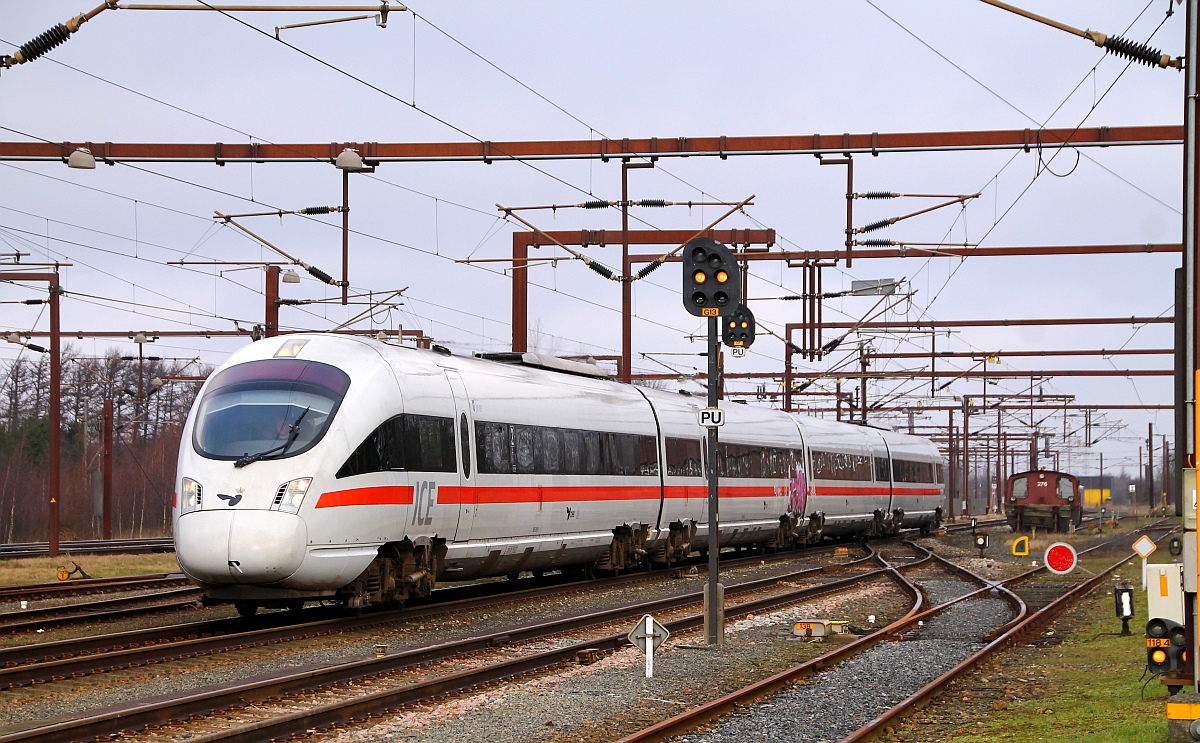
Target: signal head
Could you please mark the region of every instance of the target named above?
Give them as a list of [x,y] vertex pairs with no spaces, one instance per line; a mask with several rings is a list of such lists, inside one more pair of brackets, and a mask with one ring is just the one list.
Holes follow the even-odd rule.
[[689,313],[698,316],[723,316],[741,301],[740,269],[731,250],[711,238],[701,237],[690,240],[683,252],[683,290],[684,304]]

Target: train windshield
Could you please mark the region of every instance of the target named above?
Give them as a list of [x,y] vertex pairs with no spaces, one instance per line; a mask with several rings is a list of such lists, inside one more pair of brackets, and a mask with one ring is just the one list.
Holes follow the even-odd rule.
[[1021,477],[1012,481],[1011,490],[1011,499],[1022,499],[1028,496],[1028,482],[1025,477]]
[[1057,485],[1058,487],[1058,498],[1066,500],[1074,500],[1074,488],[1073,483],[1070,479],[1063,477],[1059,477]]
[[335,367],[317,362],[289,359],[273,359],[251,362],[228,368],[217,375],[199,403],[193,435],[194,449],[203,456],[214,459],[249,460],[282,458],[297,455],[309,449],[321,439],[333,418],[350,384],[349,376]]

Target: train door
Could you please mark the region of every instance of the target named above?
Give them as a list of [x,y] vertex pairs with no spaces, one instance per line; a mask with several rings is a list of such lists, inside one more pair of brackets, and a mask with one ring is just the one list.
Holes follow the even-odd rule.
[[455,422],[454,426],[459,476],[457,526],[453,540],[459,542],[469,540],[477,507],[477,495],[475,485],[476,464],[474,454],[475,450],[472,441],[474,427],[467,393],[461,376],[457,370],[444,369],[445,373],[453,394],[455,413]]

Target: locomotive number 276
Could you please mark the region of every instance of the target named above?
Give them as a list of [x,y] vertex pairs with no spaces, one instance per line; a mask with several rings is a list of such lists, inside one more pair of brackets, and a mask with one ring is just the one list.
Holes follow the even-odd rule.
[[428,481],[421,481],[414,486],[413,506],[411,524],[426,526],[432,524],[431,508],[436,503],[437,487],[436,482]]

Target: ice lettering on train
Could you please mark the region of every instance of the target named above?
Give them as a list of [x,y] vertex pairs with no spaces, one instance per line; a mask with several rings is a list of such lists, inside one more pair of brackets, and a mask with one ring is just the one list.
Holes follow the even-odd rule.
[[436,501],[437,483],[430,481],[423,481],[414,486],[414,494],[411,524],[416,525],[427,526],[432,524],[431,510]]

